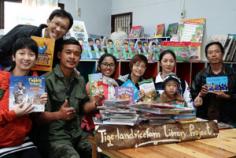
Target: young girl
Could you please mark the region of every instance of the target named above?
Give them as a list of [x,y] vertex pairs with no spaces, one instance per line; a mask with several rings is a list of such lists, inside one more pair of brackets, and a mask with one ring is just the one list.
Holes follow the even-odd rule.
[[[0,74],[1,78],[0,83],[0,129],[0,157],[6,157],[4,156],[18,158],[18,157],[25,158],[32,157],[37,158],[41,157],[33,143],[29,140],[28,135],[31,129],[32,123],[30,117],[29,119],[29,114],[33,109],[32,105],[28,103],[21,103],[14,106],[13,110],[9,110],[9,81],[11,75],[16,76],[30,76],[30,70],[34,65],[36,61],[38,54],[38,48],[36,43],[32,39],[28,38],[20,38],[14,43],[12,50],[12,57],[14,64],[11,72],[7,72],[1,71]],[[40,97],[40,103],[47,103],[47,95],[45,94]]]
[[180,86],[181,82],[179,78],[174,74],[170,74],[164,79],[163,84],[164,88],[164,92],[160,95],[160,102],[165,103],[176,105],[183,107],[186,106],[186,102],[185,102],[183,97],[180,94]]
[[[161,69],[157,76],[156,77],[155,83],[155,87],[158,93],[161,94],[162,94],[164,90],[163,87],[163,81],[166,76],[172,73],[173,73],[174,69],[176,65],[176,56],[174,52],[170,50],[166,50],[162,52],[161,52],[159,60]],[[180,78],[181,83],[180,84],[180,94],[182,95],[188,106],[189,107],[193,107],[193,103],[189,88],[187,82],[181,79]]]
[[[103,78],[102,78],[104,85],[105,83],[108,87],[108,95],[97,96],[93,98],[97,100],[97,105],[102,105],[103,101],[106,99],[115,99],[115,87],[118,86],[117,82],[114,80],[116,67],[117,67],[117,61],[115,57],[111,54],[103,54],[98,61],[97,72],[103,73],[102,74]],[[89,132],[93,131],[95,126],[93,122],[92,117],[98,117],[100,116],[98,112],[96,110],[96,112],[89,114],[85,115],[82,121],[81,126],[85,131],[89,131]],[[88,95],[90,90],[89,87],[89,82],[86,86],[87,91]]]

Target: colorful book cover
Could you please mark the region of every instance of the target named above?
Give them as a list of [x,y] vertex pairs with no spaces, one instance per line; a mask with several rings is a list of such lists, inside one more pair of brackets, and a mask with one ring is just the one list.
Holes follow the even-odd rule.
[[180,38],[180,41],[189,42],[197,42],[202,43],[204,32],[206,20],[207,19],[201,18],[197,19],[186,19],[182,20],[182,24],[179,25],[178,33]]
[[73,37],[77,39],[78,40],[87,41],[88,37],[88,35],[85,25],[84,21],[76,20],[74,20],[73,23],[73,25],[67,34],[68,37]]
[[215,77],[208,77],[206,78],[206,82],[208,89],[209,92],[220,91],[228,91],[228,77],[226,76],[219,76]]
[[135,102],[139,100],[139,90],[138,89],[133,82],[129,79],[120,86],[125,87],[131,87],[133,90],[134,96],[134,100]]
[[147,79],[149,80],[144,80],[141,82],[139,82],[139,86],[142,96],[143,94],[142,98],[143,102],[153,102],[155,101],[157,97],[157,93],[156,92],[154,83],[152,79]]
[[51,71],[52,69],[53,62],[54,50],[55,44],[55,40],[50,38],[46,38],[34,36],[31,36],[31,37],[38,45],[38,58],[35,65],[32,69],[32,70],[45,71]]
[[40,102],[40,96],[45,93],[45,77],[43,76],[38,77],[34,76],[11,76],[10,81],[10,90],[9,107],[10,111],[15,105],[16,104],[27,103],[31,103],[33,106],[34,107],[33,112],[43,112],[45,109],[45,105],[41,103]]
[[168,25],[168,27],[167,31],[166,36],[172,37],[172,36],[177,34],[178,30],[178,25],[180,24],[176,23],[172,23]]
[[115,87],[115,95],[117,99],[122,100],[129,100],[131,104],[133,101],[134,103],[134,93],[132,88],[130,87]]
[[165,24],[158,24],[156,27],[156,37],[163,37],[165,34]]
[[201,56],[201,43],[183,42],[182,42],[164,41],[160,43],[163,50],[169,49],[173,51],[176,55],[177,61],[187,61],[200,60]]
[[95,74],[90,74],[88,75],[89,83],[90,95],[93,96],[99,96],[104,95],[104,88],[102,80],[102,74],[100,73],[93,73]]
[[138,38],[143,36],[144,32],[144,28],[141,26],[132,26],[131,30],[129,34],[129,38]]

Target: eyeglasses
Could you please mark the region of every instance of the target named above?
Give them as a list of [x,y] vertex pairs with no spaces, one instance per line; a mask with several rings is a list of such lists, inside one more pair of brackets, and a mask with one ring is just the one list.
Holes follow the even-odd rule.
[[108,63],[101,63],[103,66],[113,68],[115,67],[115,64],[111,63],[110,64]]

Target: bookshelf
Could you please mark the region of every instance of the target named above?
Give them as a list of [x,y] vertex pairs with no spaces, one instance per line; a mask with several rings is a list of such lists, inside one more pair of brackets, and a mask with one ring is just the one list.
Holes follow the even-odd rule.
[[131,41],[133,41],[135,44],[138,40],[139,41],[150,43],[148,42],[153,41],[155,42],[159,45],[162,41],[170,41],[170,37],[169,36],[163,37],[157,37],[153,36],[155,37],[146,37],[132,38],[127,38],[126,40],[130,42]]
[[[187,81],[189,85],[192,81],[197,73],[205,67],[207,66],[207,63],[205,62],[177,62],[175,70],[175,72],[177,75],[179,77]],[[83,75],[86,81],[88,81],[88,74],[97,72],[96,71],[97,64],[97,60],[81,60],[78,66],[78,70],[80,71],[81,75]],[[148,63],[148,65],[146,71],[144,75],[144,78],[149,79],[147,78],[152,78],[155,80],[156,75],[157,75],[160,70],[160,67],[159,62],[151,62],[153,63]],[[118,65],[115,72],[115,77],[116,79],[120,76],[118,75],[125,75],[129,73],[130,73],[129,62],[129,60],[118,60]],[[235,68],[236,68],[236,63],[226,63]]]

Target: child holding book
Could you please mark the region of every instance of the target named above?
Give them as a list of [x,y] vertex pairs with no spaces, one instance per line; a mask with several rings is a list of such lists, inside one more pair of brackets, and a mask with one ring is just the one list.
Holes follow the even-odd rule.
[[165,103],[171,104],[183,107],[187,106],[186,103],[180,93],[180,86],[181,82],[179,78],[174,74],[172,73],[165,77],[163,84],[164,88],[164,92],[160,95],[160,102]]
[[[155,84],[155,86],[157,93],[162,94],[164,90],[163,87],[163,81],[165,77],[174,72],[174,70],[176,66],[176,57],[175,53],[171,50],[165,50],[160,53],[159,61],[160,63],[160,71],[156,77]],[[180,93],[186,102],[188,106],[193,108],[193,103],[190,91],[190,89],[187,82],[185,80],[181,79],[180,78],[181,83],[180,84]]]
[[[98,61],[97,72],[102,74],[102,79],[104,90],[105,88],[107,89],[107,93],[103,93],[96,96],[90,96],[97,101],[96,102],[97,106],[102,105],[102,104],[105,99],[115,99],[115,87],[119,85],[118,84],[114,78],[115,76],[115,72],[117,65],[117,59],[111,54],[103,54],[99,59]],[[98,117],[100,116],[98,112],[96,111],[89,114],[85,115],[82,121],[81,126],[85,131],[90,131],[90,132],[94,130],[95,126],[93,122],[92,117]],[[88,94],[90,94],[90,85],[91,84],[87,83],[86,88]]]
[[[22,102],[18,104],[16,103],[13,109],[9,111],[9,89],[10,77],[11,75],[16,76],[30,76],[30,70],[34,65],[36,61],[38,54],[38,48],[36,43],[32,39],[28,38],[19,38],[13,46],[12,51],[13,54],[12,57],[14,64],[11,72],[0,71],[0,122],[0,157],[8,156],[16,158],[20,157],[21,158],[26,158],[30,157],[39,158],[41,157],[37,149],[34,145],[30,140],[28,136],[32,126],[31,120],[29,116],[33,109],[33,106],[29,103]],[[47,94],[43,94],[40,98],[40,102],[44,104],[47,102]]]

